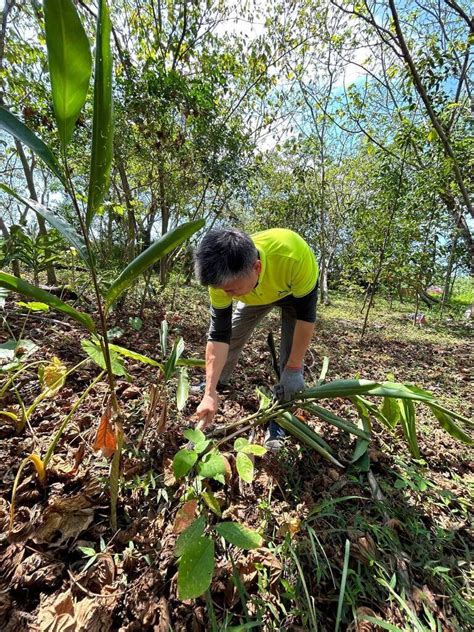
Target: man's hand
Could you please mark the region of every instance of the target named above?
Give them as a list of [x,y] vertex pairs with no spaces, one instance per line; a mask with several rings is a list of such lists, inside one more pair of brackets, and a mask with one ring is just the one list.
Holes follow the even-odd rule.
[[197,426],[197,429],[204,430],[209,424],[213,419],[218,409],[218,396],[216,391],[212,392],[214,393],[204,395],[197,409],[196,414],[197,418],[200,420]]
[[292,399],[297,392],[304,390],[305,386],[303,375],[303,367],[288,367],[287,365],[284,369],[279,382],[275,389],[275,396],[281,401],[288,401]]

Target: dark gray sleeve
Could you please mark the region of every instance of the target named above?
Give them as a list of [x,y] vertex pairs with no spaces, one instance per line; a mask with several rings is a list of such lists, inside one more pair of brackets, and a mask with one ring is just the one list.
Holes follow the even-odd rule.
[[318,289],[318,284],[316,284],[312,291],[303,297],[292,297],[291,303],[296,312],[296,319],[312,323],[314,323],[316,319],[316,308]]
[[220,309],[210,306],[211,321],[208,336],[209,341],[223,342],[228,344],[230,343],[232,328],[232,304],[227,307],[222,309]]

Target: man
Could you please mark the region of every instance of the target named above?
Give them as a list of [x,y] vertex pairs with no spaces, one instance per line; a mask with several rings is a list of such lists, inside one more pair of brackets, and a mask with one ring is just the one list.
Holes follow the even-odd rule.
[[[313,335],[316,311],[318,267],[313,253],[307,243],[295,232],[285,229],[271,229],[251,235],[232,229],[216,229],[206,234],[195,253],[195,272],[200,283],[209,286],[211,309],[211,322],[206,350],[206,381],[204,395],[197,409],[201,430],[210,423],[218,410],[218,389],[227,386],[232,372],[236,365],[242,349],[255,327],[273,307],[281,307],[280,381],[275,392],[281,400],[289,400],[299,391],[304,389],[303,360]],[[281,447],[285,433],[275,422],[271,422],[267,430],[265,441],[266,447],[277,450]],[[231,312],[234,298],[238,301],[235,313]]]

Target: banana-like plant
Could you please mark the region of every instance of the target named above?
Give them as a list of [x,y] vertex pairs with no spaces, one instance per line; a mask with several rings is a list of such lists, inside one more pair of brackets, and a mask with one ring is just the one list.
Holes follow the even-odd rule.
[[[232,431],[232,437],[243,432],[256,425],[264,424],[273,419],[293,436],[315,450],[323,457],[338,467],[344,467],[336,458],[332,449],[321,436],[300,419],[297,412],[302,410],[359,438],[351,462],[356,462],[364,455],[371,438],[372,419],[376,419],[386,428],[391,431],[400,426],[412,456],[416,459],[420,457],[416,431],[415,401],[421,403],[428,407],[443,429],[456,439],[473,446],[474,441],[456,422],[461,422],[470,428],[474,427],[474,422],[440,404],[429,391],[421,389],[415,386],[392,382],[380,382],[352,379],[354,380],[335,380],[324,384],[320,383],[299,393],[289,402],[277,402],[261,391],[257,391],[260,401],[259,411],[245,418],[219,429],[210,435],[226,434]],[[348,399],[353,403],[361,420],[363,429],[318,404],[323,399]],[[383,398],[380,406],[367,397]]]
[[0,107],[0,127],[32,150],[61,182],[71,201],[80,228],[80,232],[60,216],[36,201],[27,198],[2,183],[0,188],[40,215],[63,236],[81,257],[90,272],[96,298],[99,326],[92,315],[80,311],[46,291],[3,271],[0,272],[0,286],[46,304],[76,321],[90,333],[91,339],[87,352],[106,371],[114,416],[117,448],[113,456],[110,481],[111,493],[111,525],[115,529],[117,525],[116,512],[119,466],[123,439],[122,416],[115,392],[115,374],[123,374],[124,369],[118,357],[131,354],[122,348],[110,345],[107,333],[107,315],[112,305],[146,269],[187,239],[204,225],[203,219],[182,224],[161,237],[129,264],[107,288],[101,287],[98,279],[91,239],[91,228],[93,220],[107,193],[113,154],[113,121],[111,23],[106,0],[100,0],[97,20],[94,73],[92,140],[89,183],[86,209],[81,208],[69,167],[67,149],[88,94],[93,63],[88,37],[72,0],[44,0],[44,21],[53,106],[61,152],[61,159],[31,130],[7,109]]

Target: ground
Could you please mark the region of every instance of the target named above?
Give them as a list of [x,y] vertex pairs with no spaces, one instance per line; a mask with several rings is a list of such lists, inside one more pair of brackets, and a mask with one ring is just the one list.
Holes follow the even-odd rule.
[[[191,426],[199,395],[193,391],[184,410],[178,414],[174,402],[175,382],[170,382],[168,415],[164,429],[161,408],[150,422],[140,445],[149,406],[150,386],[157,382],[157,369],[131,360],[126,365],[133,382],[120,378],[116,387],[124,410],[125,445],[118,505],[118,532],[110,530],[108,478],[110,460],[92,449],[107,397],[107,382],[98,382],[72,417],[58,443],[43,486],[38,481],[31,462],[24,468],[16,494],[13,531],[8,532],[12,485],[22,459],[32,453],[44,455],[58,426],[100,370],[89,361],[70,374],[64,387],[37,407],[23,430],[18,433],[9,417],[0,416],[0,526],[0,628],[9,632],[55,630],[185,631],[240,629],[285,630],[469,630],[474,624],[474,612],[469,604],[471,491],[473,478],[469,447],[447,434],[427,409],[416,408],[421,459],[413,460],[398,429],[391,433],[374,422],[369,473],[350,465],[354,438],[314,418],[305,419],[335,450],[345,469],[340,470],[294,440],[280,452],[255,459],[255,479],[251,485],[237,479],[232,442],[225,447],[231,470],[224,485],[212,481],[211,489],[220,501],[224,518],[236,520],[262,533],[264,546],[248,552],[216,542],[216,570],[208,597],[182,602],[177,599],[175,545],[177,534],[176,512],[182,506],[185,483],[175,480],[169,462],[186,443],[181,430]],[[318,380],[323,356],[329,356],[328,381],[342,378],[393,379],[431,390],[442,403],[471,419],[473,402],[469,360],[472,349],[472,328],[457,319],[428,317],[425,326],[415,326],[402,316],[414,307],[379,301],[371,317],[370,328],[363,341],[359,341],[362,319],[356,299],[338,295],[331,306],[321,306],[306,373],[307,383]],[[167,318],[171,340],[184,336],[186,357],[202,357],[207,329],[206,294],[194,288],[173,288],[146,304],[143,327],[137,332],[128,321],[137,311],[133,296],[111,316],[111,324],[123,332],[114,342],[155,358],[160,358],[159,330],[162,319]],[[255,388],[274,383],[266,337],[270,328],[278,339],[277,314],[264,321],[245,351],[230,393],[223,400],[216,427],[254,413],[258,406]],[[44,313],[29,316],[23,336],[39,345],[30,362],[57,356],[69,369],[85,358],[79,342],[86,334],[72,321]],[[40,391],[36,365],[23,372],[5,394],[1,409],[19,414],[19,396],[28,407]],[[10,297],[5,310],[8,325],[18,337],[26,320]],[[327,407],[346,419],[357,419],[350,401],[340,399],[327,402]],[[202,371],[193,368],[189,376],[194,387],[202,380]],[[257,428],[253,441],[261,444],[264,430]],[[9,338],[6,325],[0,343]]]

